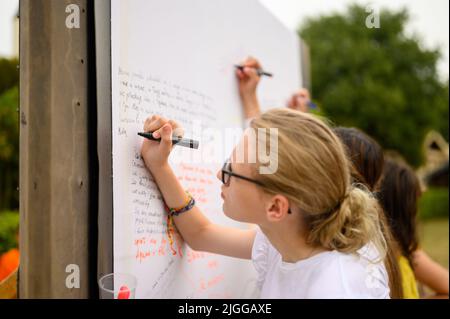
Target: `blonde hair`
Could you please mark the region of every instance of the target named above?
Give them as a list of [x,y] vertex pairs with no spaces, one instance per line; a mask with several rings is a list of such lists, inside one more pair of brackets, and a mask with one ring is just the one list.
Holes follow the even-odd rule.
[[[386,253],[386,243],[380,226],[378,202],[370,192],[360,185],[351,185],[350,164],[341,141],[324,122],[317,117],[297,111],[284,108],[270,110],[251,122],[251,127],[255,129],[265,129],[268,133],[270,128],[278,128],[278,151],[273,153],[274,159],[278,161],[278,167],[276,172],[272,174],[258,175],[258,180],[264,185],[263,189],[270,194],[283,194],[301,211],[307,226],[307,242],[312,245],[347,253],[354,253],[367,244],[374,245],[378,253],[378,260],[384,260]],[[265,148],[267,139],[258,139],[257,147]],[[262,163],[257,163],[256,168],[260,167]]]

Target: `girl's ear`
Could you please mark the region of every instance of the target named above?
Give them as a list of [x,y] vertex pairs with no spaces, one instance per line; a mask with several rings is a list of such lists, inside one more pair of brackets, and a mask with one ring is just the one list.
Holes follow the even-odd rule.
[[288,215],[289,205],[289,201],[285,196],[281,195],[274,195],[269,201],[266,207],[266,212],[267,220],[271,222],[278,222],[282,220]]

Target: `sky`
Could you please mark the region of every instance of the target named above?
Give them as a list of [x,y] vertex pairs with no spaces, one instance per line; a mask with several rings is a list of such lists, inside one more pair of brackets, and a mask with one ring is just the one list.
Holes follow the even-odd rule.
[[0,0],[0,56],[11,56],[13,52],[13,21],[14,17],[18,10],[18,0]]
[[[438,71],[442,79],[448,79],[449,75],[449,0],[259,0],[265,6],[284,24],[290,29],[296,30],[301,22],[307,17],[312,17],[320,15],[325,15],[336,12],[344,12],[348,5],[354,3],[366,6],[370,4],[381,9],[400,10],[398,9],[405,8],[409,11],[410,19],[405,31],[409,35],[417,35],[422,41],[423,47],[429,49],[440,48],[443,55],[438,64]],[[382,18],[379,25],[382,29]]]
[[[397,10],[401,8],[406,7],[410,13],[410,22],[407,26],[406,32],[409,34],[415,34],[421,39],[425,48],[433,49],[438,47],[442,49],[443,56],[438,65],[438,70],[442,79],[448,79],[449,73],[449,0],[443,0],[334,0],[258,0],[265,6],[288,28],[292,30],[296,30],[299,24],[307,17],[329,14],[333,12],[343,12],[348,5],[352,3],[356,3],[364,5],[371,4],[380,8],[384,8]],[[13,48],[13,34],[12,21],[18,7],[18,0],[0,0],[0,56],[11,56]],[[382,27],[382,19],[379,26]]]

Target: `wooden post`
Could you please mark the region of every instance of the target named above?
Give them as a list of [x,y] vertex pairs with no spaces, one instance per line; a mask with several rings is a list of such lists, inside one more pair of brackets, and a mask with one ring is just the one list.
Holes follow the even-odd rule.
[[[88,151],[96,148],[89,141],[92,119],[90,112],[95,112],[96,108],[89,90],[89,68],[95,69],[95,62],[90,58],[88,33],[92,31],[88,22],[92,6],[85,0],[20,0],[20,245],[19,298],[86,298],[95,294],[96,275],[96,243],[95,189],[91,189],[95,175],[95,166],[89,162],[95,157]],[[70,4],[76,4],[80,10],[80,27],[71,29],[66,26],[66,7]],[[68,288],[65,283],[68,276],[73,275],[71,284],[76,284],[76,271],[66,272],[68,264],[79,268],[79,288]]]

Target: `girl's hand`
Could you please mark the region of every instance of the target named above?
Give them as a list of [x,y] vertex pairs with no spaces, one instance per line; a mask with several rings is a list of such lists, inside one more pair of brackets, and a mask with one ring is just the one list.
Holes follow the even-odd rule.
[[144,139],[141,149],[141,154],[147,167],[151,171],[161,167],[167,165],[169,156],[172,149],[172,136],[183,136],[183,130],[179,124],[172,120],[169,120],[159,116],[155,115],[154,116],[147,118],[144,125],[144,132],[153,132],[153,137],[157,138],[161,138],[161,142]]
[[243,72],[237,68],[237,75],[239,82],[239,92],[243,100],[256,96],[256,90],[260,80],[260,76],[258,74],[256,70],[262,67],[258,60],[252,57],[248,57],[247,59],[243,61],[240,65],[244,66]]
[[297,92],[293,94],[289,101],[288,100],[287,106],[292,109],[297,110],[304,112],[308,112],[309,110],[310,96],[310,94],[308,90],[304,88],[300,88]]

